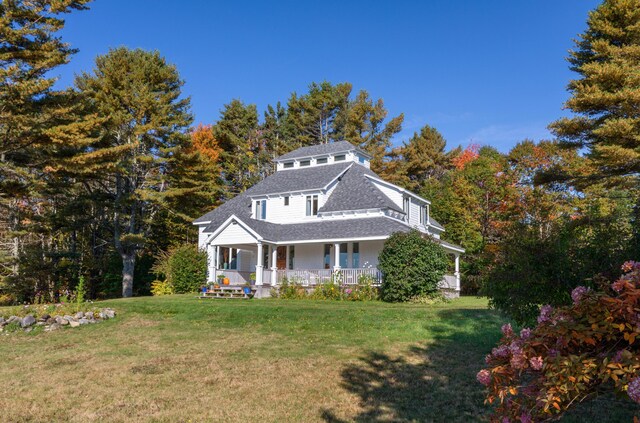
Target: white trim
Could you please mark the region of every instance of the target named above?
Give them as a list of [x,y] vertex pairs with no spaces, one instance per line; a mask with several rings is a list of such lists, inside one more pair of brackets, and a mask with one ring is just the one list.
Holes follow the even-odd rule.
[[211,221],[203,221],[201,222],[192,222],[192,225],[200,226],[207,225],[211,223]]
[[234,221],[238,223],[258,241],[262,241],[263,237],[253,230],[245,223],[233,214],[222,224],[205,240],[205,244],[209,244],[227,227]]
[[353,152],[364,155],[366,157],[370,160],[374,157],[373,156],[355,146],[352,148],[345,150],[338,151],[305,156],[301,156],[290,158],[285,158],[283,159],[277,158],[273,161],[277,164],[286,162],[291,161],[300,161],[306,159],[313,159],[319,157],[328,157],[337,155],[346,154]]
[[432,203],[428,200],[414,193],[382,179],[375,177],[371,175],[365,174],[366,177],[373,180],[385,185],[392,187],[396,189],[400,192],[408,195],[428,204]]

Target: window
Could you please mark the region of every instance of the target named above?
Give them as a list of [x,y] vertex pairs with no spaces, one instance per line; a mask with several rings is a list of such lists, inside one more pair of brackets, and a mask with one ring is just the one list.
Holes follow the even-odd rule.
[[404,197],[403,200],[403,212],[405,213],[407,221],[410,217],[410,206],[411,202],[409,197]]
[[290,197],[289,196],[285,196],[284,199],[284,206],[289,206]]
[[341,243],[340,245],[339,260],[339,264],[341,268],[346,268],[348,264],[347,265],[348,259],[348,244],[346,243]]
[[292,162],[285,162],[283,166],[285,168],[293,168],[294,166],[294,162],[290,161]]
[[270,250],[269,245],[264,245],[263,248],[263,264],[264,268],[270,268],[271,264],[269,259],[270,257],[270,253],[269,255]]
[[428,205],[424,205],[426,206],[421,207],[420,219],[420,223],[425,226],[429,225],[428,224]]
[[288,267],[291,270],[295,269],[294,268],[295,251],[295,247],[296,246],[293,245],[289,246],[289,250]]
[[346,156],[344,155],[337,155],[335,156],[334,157],[334,161],[342,161],[346,160]]
[[306,196],[306,216],[316,216],[318,211],[318,198],[317,194],[312,196]]
[[310,166],[310,160],[304,160],[300,162],[300,167],[303,167]]
[[364,164],[366,160],[364,156],[358,155],[358,157],[359,163]]
[[356,242],[352,244],[352,268],[359,268],[359,244],[360,243]]
[[266,218],[266,200],[257,200],[255,204],[255,219],[261,220],[265,220]]
[[316,163],[319,164],[325,164],[329,161],[328,160],[327,158],[318,158],[317,160],[316,158]]
[[329,269],[330,268],[331,258],[331,249],[332,245],[330,244],[325,244],[324,247],[324,256],[323,260],[325,269]]
[[231,257],[230,262],[229,269],[237,269],[238,250],[234,248],[232,248],[230,249],[231,253]]

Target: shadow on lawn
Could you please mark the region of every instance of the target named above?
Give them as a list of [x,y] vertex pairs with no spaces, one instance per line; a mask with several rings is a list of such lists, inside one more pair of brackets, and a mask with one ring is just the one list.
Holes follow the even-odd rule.
[[[349,416],[348,421],[365,422],[388,421],[477,421],[486,420],[487,410],[483,403],[483,389],[475,380],[476,373],[484,365],[484,357],[500,337],[500,317],[491,310],[441,310],[436,319],[424,323],[432,334],[433,342],[412,348],[398,356],[372,351],[342,370],[342,387],[359,397],[360,406],[363,410],[356,416]],[[321,416],[328,422],[343,422],[331,410],[324,409]]]

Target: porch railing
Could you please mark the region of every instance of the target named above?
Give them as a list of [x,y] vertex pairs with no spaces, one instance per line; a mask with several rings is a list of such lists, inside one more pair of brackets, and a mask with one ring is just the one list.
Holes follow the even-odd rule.
[[253,283],[251,280],[251,274],[255,272],[248,271],[228,269],[217,269],[215,273],[215,281],[218,282],[218,276],[223,275],[228,278],[231,285],[242,285],[246,283]]
[[[306,286],[327,283],[331,282],[335,272],[331,269],[302,269],[300,270],[277,270],[277,283],[280,284],[285,280]],[[362,276],[370,276],[373,280],[373,285],[379,285],[381,282],[381,274],[379,270],[375,268],[345,268],[337,271],[339,275],[335,275],[336,281],[340,280],[343,285],[353,285],[357,284]]]

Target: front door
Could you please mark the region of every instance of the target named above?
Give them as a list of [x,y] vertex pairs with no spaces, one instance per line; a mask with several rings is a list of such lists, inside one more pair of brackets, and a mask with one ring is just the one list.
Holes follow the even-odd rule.
[[286,269],[286,255],[287,247],[285,246],[278,246],[277,249],[277,268],[280,269]]

